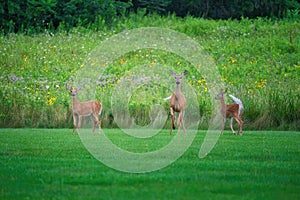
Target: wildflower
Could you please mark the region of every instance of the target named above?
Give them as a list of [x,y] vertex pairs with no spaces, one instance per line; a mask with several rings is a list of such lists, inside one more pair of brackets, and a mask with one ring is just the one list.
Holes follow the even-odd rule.
[[24,55],[24,62],[27,62],[28,58],[27,55]]
[[98,62],[97,60],[93,62],[89,65],[92,67]]
[[125,61],[122,57],[119,61],[120,64],[122,64],[126,63],[126,59]]
[[206,84],[206,80],[203,78],[196,81],[200,84]]
[[56,97],[50,97],[52,98],[48,99],[47,104],[52,105],[53,105],[54,101],[58,100],[57,99]]
[[108,62],[104,62],[101,66],[107,66],[109,63]]
[[231,63],[234,63],[238,61],[234,58],[232,57],[231,57],[230,60],[231,58]]
[[255,85],[256,87],[261,89],[265,87],[267,80],[266,79],[262,79],[259,81],[255,81]]

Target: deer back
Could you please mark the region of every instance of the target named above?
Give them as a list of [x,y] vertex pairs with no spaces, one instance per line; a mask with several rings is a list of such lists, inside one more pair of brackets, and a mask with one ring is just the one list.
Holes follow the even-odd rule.
[[226,105],[226,117],[229,117],[234,115],[235,114],[239,115],[238,114],[239,106],[238,104],[230,104]]
[[100,111],[102,106],[101,103],[95,100],[92,100],[84,102],[79,102],[76,98],[76,101],[75,102],[73,98],[73,112],[79,115],[89,115],[93,113],[98,114]]

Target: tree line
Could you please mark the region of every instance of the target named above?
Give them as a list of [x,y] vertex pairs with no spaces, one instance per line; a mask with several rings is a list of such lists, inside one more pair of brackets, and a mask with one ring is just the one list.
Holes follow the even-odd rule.
[[87,26],[93,23],[97,20],[101,20],[107,25],[112,24],[116,17],[121,16],[125,17],[132,13],[136,13],[143,9],[145,15],[153,13],[164,15],[174,14],[180,17],[185,17],[188,15],[195,17],[201,17],[211,19],[238,19],[242,17],[252,18],[261,17],[285,18],[290,10],[299,12],[300,6],[300,0],[4,0],[0,2],[0,30],[2,33],[19,32],[28,32],[28,30],[33,30],[37,32],[47,29],[56,29],[62,25],[67,29],[77,26]]

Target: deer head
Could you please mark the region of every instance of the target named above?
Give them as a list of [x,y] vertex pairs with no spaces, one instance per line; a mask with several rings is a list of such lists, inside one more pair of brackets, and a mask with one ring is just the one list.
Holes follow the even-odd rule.
[[72,89],[67,83],[66,85],[66,89],[70,92],[71,96],[76,96],[78,91],[82,88],[79,87],[75,88],[72,87]]
[[217,99],[215,100],[219,100],[223,99],[224,93],[225,95],[227,91],[226,90],[222,91],[224,90],[220,90],[220,91],[215,98]]
[[175,74],[172,70],[170,70],[170,74],[174,77],[176,81],[176,85],[180,85],[183,77],[187,74],[187,71],[186,70],[181,73],[183,74],[179,75]]

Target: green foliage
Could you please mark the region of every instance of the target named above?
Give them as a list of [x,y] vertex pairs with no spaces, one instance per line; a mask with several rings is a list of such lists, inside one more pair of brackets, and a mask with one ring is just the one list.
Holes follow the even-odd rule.
[[147,11],[151,13],[155,13],[166,14],[166,8],[170,6],[172,2],[171,0],[150,0],[152,1],[144,0],[139,0],[137,1],[140,8],[146,8]]
[[[300,134],[296,132],[275,132],[257,131],[253,132],[245,131],[243,137],[233,137],[230,132],[226,132],[220,138],[217,144],[208,156],[203,159],[198,158],[198,152],[205,135],[205,131],[199,131],[193,143],[181,158],[167,167],[155,172],[143,174],[130,174],[117,171],[106,166],[94,158],[84,147],[78,136],[72,136],[70,129],[1,129],[0,140],[0,184],[1,190],[0,199],[37,199],[41,198],[50,199],[137,199],[197,199],[201,198],[210,199],[297,199],[299,195],[300,175],[299,156]],[[104,129],[106,136],[118,146],[129,151],[143,152],[154,151],[167,144],[172,137],[167,130],[159,133],[152,139],[134,140],[130,137],[126,137],[119,129]]]
[[106,25],[112,23],[112,20],[116,15],[125,13],[125,11],[131,4],[129,1],[128,3],[111,0],[98,0],[94,1],[74,0],[32,0],[16,0],[12,1],[2,1],[0,4],[0,12],[1,16],[0,21],[0,31],[5,33],[18,32],[30,34],[35,33],[39,33],[46,29],[52,31],[63,27],[64,30],[69,30],[74,27],[78,26],[82,26],[86,27],[95,22],[99,18],[103,19]]
[[258,17],[281,18],[295,16],[299,16],[300,3],[295,0],[249,0],[243,1],[237,0],[233,1],[213,0],[145,0],[128,0],[124,1],[116,0],[95,0],[91,1],[77,0],[15,0],[11,1],[5,0],[0,2],[0,31],[5,34],[18,32],[30,34],[41,33],[46,29],[51,31],[59,29],[68,30],[80,26],[87,27],[100,20],[103,26],[113,27],[115,24],[115,16],[127,16],[131,14],[137,13],[141,10],[145,10],[144,14],[155,13],[166,16],[173,12],[176,16],[187,17],[185,16],[202,17],[209,19],[234,19],[249,18],[253,19]]

